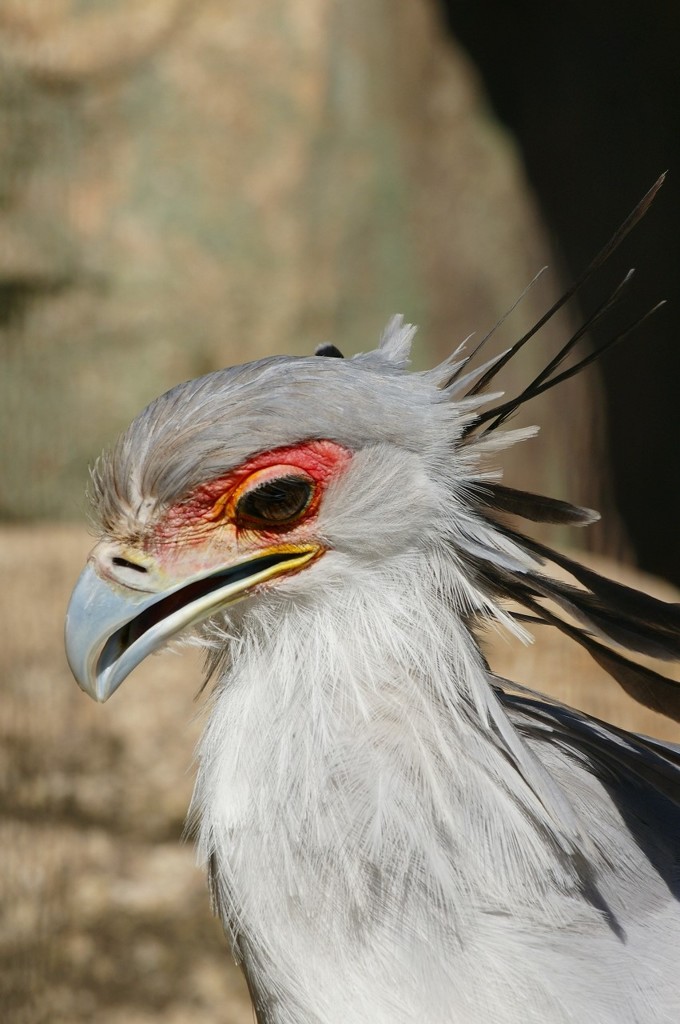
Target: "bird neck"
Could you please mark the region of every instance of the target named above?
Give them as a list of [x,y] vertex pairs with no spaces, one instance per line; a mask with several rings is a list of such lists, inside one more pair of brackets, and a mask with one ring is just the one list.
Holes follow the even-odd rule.
[[453,603],[459,591],[451,568],[433,556],[425,563],[414,554],[384,565],[367,576],[338,560],[335,578],[325,577],[323,591],[274,595],[244,611],[232,663],[216,687],[202,748],[194,804],[203,855],[215,865],[219,909],[236,942],[243,933],[253,937],[260,956],[279,965],[290,955],[284,948],[269,950],[276,933],[317,945],[303,954],[314,959],[330,941],[336,955],[358,930],[375,949],[385,928],[408,946],[420,936],[446,947],[465,942],[467,907],[482,905],[499,886],[537,891],[555,876],[555,849],[537,823],[541,812],[535,795],[519,774],[508,786],[508,753],[494,724],[500,712],[476,644]]

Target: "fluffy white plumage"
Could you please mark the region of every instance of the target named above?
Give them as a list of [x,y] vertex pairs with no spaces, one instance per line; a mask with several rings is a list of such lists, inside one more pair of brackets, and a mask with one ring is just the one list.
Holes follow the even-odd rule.
[[[281,1024],[352,1022],[454,1024],[503,1024],[671,1022],[679,1009],[674,976],[680,935],[677,908],[664,903],[664,885],[651,886],[641,857],[601,784],[583,766],[552,764],[550,775],[534,757],[527,782],[494,736],[495,723],[514,729],[491,691],[478,652],[441,597],[461,598],[446,558],[434,558],[426,575],[417,555],[396,556],[359,577],[350,557],[338,553],[319,582],[297,578],[234,625],[239,636],[231,667],[219,679],[202,748],[194,810],[200,821],[201,857],[212,860],[220,910],[244,956],[254,989],[266,993],[266,1019]],[[583,899],[578,840],[596,876],[608,876],[612,854],[617,861],[616,876],[602,891],[626,929],[625,942],[607,923],[601,909]],[[540,803],[537,795],[546,783],[551,793]],[[528,758],[532,747],[516,736]]]

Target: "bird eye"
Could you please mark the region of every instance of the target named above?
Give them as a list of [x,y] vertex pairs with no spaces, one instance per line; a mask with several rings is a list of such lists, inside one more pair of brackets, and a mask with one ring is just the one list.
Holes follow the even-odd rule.
[[237,525],[247,526],[252,525],[285,525],[295,520],[308,508],[314,493],[314,486],[310,480],[294,476],[289,476],[267,481],[262,483],[241,495],[236,505],[235,514]]

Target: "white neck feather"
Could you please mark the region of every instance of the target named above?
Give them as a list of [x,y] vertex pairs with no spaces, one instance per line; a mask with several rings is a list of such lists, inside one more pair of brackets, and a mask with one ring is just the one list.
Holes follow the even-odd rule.
[[[271,994],[275,1022],[469,1020],[451,1013],[451,991],[463,1006],[471,998],[479,1017],[479,996],[465,990],[465,963],[478,942],[480,912],[534,901],[538,908],[547,885],[573,886],[570,867],[544,828],[551,811],[540,801],[540,769],[532,787],[521,782],[521,800],[507,787],[508,739],[523,748],[490,689],[481,656],[455,608],[464,605],[451,555],[409,553],[367,568],[334,551],[324,558],[324,573],[296,580],[243,608],[231,646],[233,660],[216,688],[202,745],[193,812],[200,820],[200,850],[215,866],[221,913],[235,940],[247,946],[250,976]],[[361,977],[384,986],[385,1015],[376,1017],[375,992],[363,992]]]

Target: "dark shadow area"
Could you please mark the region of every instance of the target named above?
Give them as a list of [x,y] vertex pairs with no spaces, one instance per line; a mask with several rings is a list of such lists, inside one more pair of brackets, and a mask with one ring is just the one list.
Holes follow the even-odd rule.
[[669,170],[668,180],[647,218],[618,252],[596,286],[583,295],[583,311],[591,310],[631,266],[638,272],[620,311],[590,338],[596,344],[665,297],[667,305],[634,336],[601,361],[605,386],[611,464],[617,502],[642,568],[680,583],[680,477],[678,451],[680,444],[680,343],[680,304],[676,298],[680,269],[680,66],[677,53],[680,39],[680,6],[659,0],[642,4],[628,0],[547,5],[531,0],[508,4],[501,0],[440,0],[449,29],[477,64],[497,114],[516,137],[567,276],[577,275],[662,171]]

